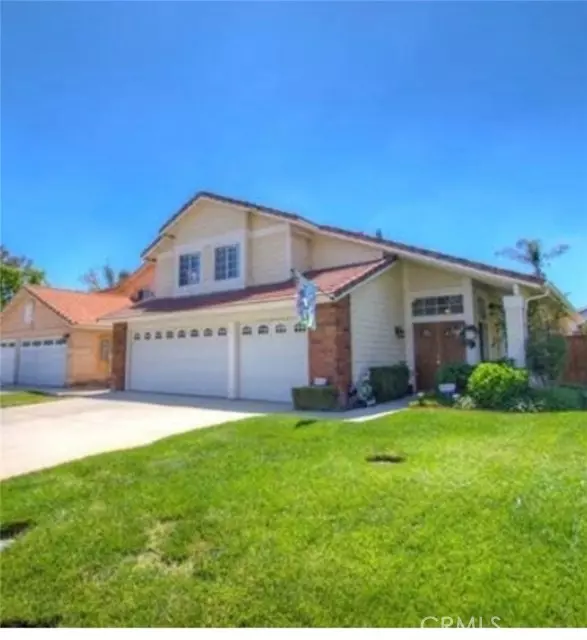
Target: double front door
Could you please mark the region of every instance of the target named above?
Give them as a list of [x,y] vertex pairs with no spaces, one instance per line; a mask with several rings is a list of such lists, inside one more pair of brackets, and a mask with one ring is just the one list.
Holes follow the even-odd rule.
[[413,323],[416,373],[416,384],[419,391],[432,390],[435,386],[435,373],[442,364],[466,361],[466,349],[460,333],[464,326],[464,322],[437,322],[433,323]]

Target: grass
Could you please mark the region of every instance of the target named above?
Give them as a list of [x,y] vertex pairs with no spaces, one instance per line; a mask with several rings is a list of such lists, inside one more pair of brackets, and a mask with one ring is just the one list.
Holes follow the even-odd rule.
[[17,391],[13,392],[5,392],[0,394],[0,408],[7,408],[9,407],[36,404],[53,401],[60,399],[56,396],[49,395],[39,391]]
[[[500,626],[585,626],[587,582],[587,413],[519,415],[429,409],[408,411],[363,424],[304,420],[283,416],[256,418],[177,436],[140,449],[103,455],[2,482],[2,523],[31,523],[2,554],[2,624],[81,626],[418,626],[425,616],[500,618]],[[394,464],[366,462],[375,453],[406,458]]]

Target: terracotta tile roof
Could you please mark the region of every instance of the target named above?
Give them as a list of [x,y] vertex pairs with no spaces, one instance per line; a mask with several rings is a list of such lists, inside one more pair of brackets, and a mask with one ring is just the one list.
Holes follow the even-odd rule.
[[[293,310],[296,289],[294,279],[281,282],[256,286],[238,290],[208,294],[160,298],[151,298],[136,304],[131,308],[105,315],[104,319],[112,320],[145,316],[151,313],[166,313],[201,309],[233,304],[265,303],[291,298]],[[338,297],[345,294],[348,290],[386,268],[394,262],[394,257],[338,267],[307,272],[305,276],[316,284],[320,292],[329,296]]]
[[71,324],[95,324],[101,316],[127,308],[133,303],[127,296],[105,292],[87,292],[40,286],[28,285],[24,288]]
[[161,226],[157,236],[151,244],[141,253],[144,257],[164,236],[165,230],[193,204],[199,199],[204,198],[256,210],[261,212],[279,217],[295,223],[301,223],[311,226],[314,230],[346,236],[353,239],[366,241],[380,245],[384,249],[394,249],[425,257],[432,258],[460,266],[466,267],[534,284],[541,284],[543,281],[535,276],[474,261],[427,249],[379,238],[360,232],[356,232],[333,226],[317,224],[306,218],[294,213],[288,212],[247,201],[229,197],[207,191],[199,191]]

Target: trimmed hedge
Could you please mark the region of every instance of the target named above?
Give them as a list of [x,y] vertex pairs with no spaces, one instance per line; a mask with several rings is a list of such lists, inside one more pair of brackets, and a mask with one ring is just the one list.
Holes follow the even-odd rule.
[[456,392],[461,393],[467,388],[467,383],[475,368],[475,365],[461,362],[442,364],[437,371],[435,376],[436,388],[439,384],[448,383],[454,383],[456,386]]
[[528,371],[524,369],[517,369],[504,364],[486,362],[478,365],[470,377],[467,386],[467,392],[478,408],[495,409],[503,409],[509,407],[512,402],[527,395],[529,388],[529,380]]
[[339,408],[339,394],[337,388],[333,386],[328,385],[324,386],[308,386],[292,388],[292,402],[296,410],[335,410]]
[[410,374],[407,364],[402,362],[398,364],[388,366],[374,367],[370,367],[370,381],[376,402],[380,403],[400,398],[407,395],[408,391]]
[[564,411],[583,410],[587,409],[587,390],[583,390],[579,388],[559,386],[532,390],[532,397],[541,404],[542,410],[547,411]]

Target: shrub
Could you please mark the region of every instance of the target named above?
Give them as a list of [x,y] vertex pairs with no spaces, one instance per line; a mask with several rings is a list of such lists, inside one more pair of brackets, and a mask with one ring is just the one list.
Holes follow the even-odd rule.
[[407,363],[403,362],[395,365],[370,368],[370,380],[375,398],[378,403],[384,402],[403,397],[408,394],[410,372]]
[[457,392],[461,393],[466,389],[468,380],[475,368],[475,366],[467,363],[457,362],[459,363],[451,363],[443,364],[437,371],[435,380],[437,385],[445,383],[455,383]]
[[457,398],[455,401],[454,407],[459,409],[466,410],[472,410],[477,408],[475,401],[471,396],[465,395]]
[[563,373],[566,362],[567,352],[567,346],[565,338],[560,335],[541,332],[536,332],[527,339],[526,350],[526,357],[527,365],[530,371],[545,384],[558,382]]
[[506,365],[487,362],[478,365],[470,377],[467,386],[467,392],[478,407],[492,409],[506,408],[513,400],[526,396],[528,389],[528,371],[521,369],[517,369]]
[[339,408],[339,394],[337,388],[333,386],[328,385],[324,386],[308,386],[292,388],[292,402],[296,410],[334,410]]
[[550,388],[534,389],[532,392],[532,397],[541,404],[544,411],[565,411],[582,410],[587,409],[587,392],[577,388],[559,386]]

